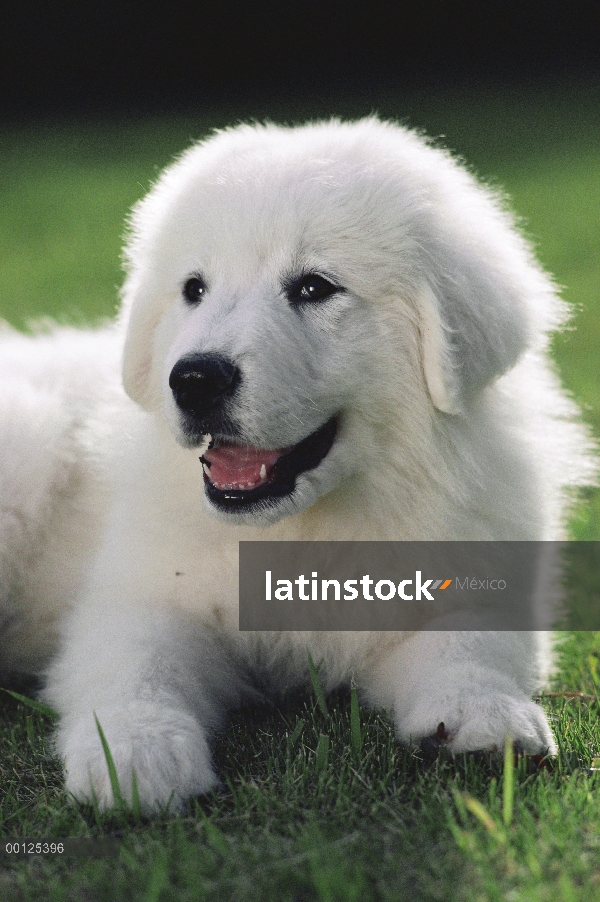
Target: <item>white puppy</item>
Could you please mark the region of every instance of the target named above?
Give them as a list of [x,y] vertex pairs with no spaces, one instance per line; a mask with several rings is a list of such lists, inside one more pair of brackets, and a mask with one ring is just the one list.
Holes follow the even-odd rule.
[[[205,792],[217,783],[206,739],[230,707],[254,692],[255,674],[279,688],[306,682],[308,648],[328,690],[354,676],[367,703],[387,706],[403,741],[419,741],[444,721],[452,751],[498,748],[508,732],[531,754],[556,749],[545,714],[531,699],[545,668],[543,642],[535,633],[242,633],[237,626],[238,540],[558,539],[568,487],[580,483],[588,469],[585,434],[573,423],[577,411],[562,393],[544,358],[548,331],[561,324],[565,311],[499,202],[448,156],[410,131],[372,118],[353,124],[329,122],[294,129],[244,126],[224,131],[192,148],[165,172],[133,215],[122,315],[117,326],[98,332],[60,331],[31,338],[5,334],[0,365],[0,563],[2,573],[0,665],[6,673],[39,669],[55,647],[57,614],[69,607],[59,652],[50,668],[45,697],[62,715],[57,740],[70,792],[110,806],[112,796],[94,713],[105,731],[125,794],[131,793],[133,768],[145,810]],[[125,392],[120,385],[121,335]]]

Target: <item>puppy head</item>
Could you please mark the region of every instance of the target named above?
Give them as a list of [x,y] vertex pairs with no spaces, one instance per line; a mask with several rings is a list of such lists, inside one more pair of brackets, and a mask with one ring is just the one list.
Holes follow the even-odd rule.
[[515,363],[523,349],[558,318],[551,288],[496,201],[444,153],[402,128],[370,119],[354,124],[330,122],[293,129],[244,126],[221,133],[188,151],[164,175],[133,215],[123,309],[127,330],[124,364],[125,390],[142,406],[167,420],[176,440],[194,449],[211,437],[204,456],[206,501],[211,509],[234,521],[267,523],[304,509],[351,475],[363,478],[389,464],[384,449],[389,442],[401,442],[407,455],[417,453],[427,422],[436,415],[466,416],[476,395]]

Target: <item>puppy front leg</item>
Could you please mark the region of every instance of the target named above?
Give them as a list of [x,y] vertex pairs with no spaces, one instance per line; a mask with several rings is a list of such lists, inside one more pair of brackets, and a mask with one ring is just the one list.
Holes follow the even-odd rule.
[[544,634],[521,632],[432,632],[413,634],[393,651],[374,676],[367,693],[369,701],[393,710],[399,739],[414,744],[436,733],[439,724],[443,722],[448,738],[447,746],[454,752],[501,749],[508,734],[529,754],[555,754],[556,745],[544,711],[530,699],[538,687],[544,663]]
[[99,721],[111,750],[123,796],[131,802],[134,770],[143,811],[148,813],[169,805],[169,811],[180,809],[187,798],[207,792],[217,784],[207,742],[207,732],[220,725],[224,706],[237,694],[236,681],[230,661],[214,635],[164,611],[137,607],[125,611],[103,605],[78,610],[67,625],[63,650],[50,670],[45,696],[61,716],[55,744],[65,766],[67,790],[79,801],[89,800],[95,795],[101,808],[106,809],[114,803],[106,761],[95,719]]

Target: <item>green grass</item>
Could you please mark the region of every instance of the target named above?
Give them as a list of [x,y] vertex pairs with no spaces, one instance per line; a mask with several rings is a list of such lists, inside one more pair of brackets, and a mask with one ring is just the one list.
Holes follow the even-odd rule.
[[[600,772],[589,768],[600,755],[600,633],[565,633],[552,695],[544,698],[561,750],[552,768],[536,770],[524,760],[506,770],[501,759],[441,757],[432,763],[397,744],[386,714],[364,712],[353,690],[325,699],[319,696],[318,661],[313,666],[312,694],[288,697],[280,708],[249,709],[234,715],[225,734],[215,738],[215,756],[224,787],[207,798],[192,802],[185,815],[147,821],[124,809],[102,816],[92,807],[72,806],[64,793],[60,766],[50,753],[50,718],[0,692],[0,833],[1,837],[119,836],[120,858],[0,861],[0,900],[17,900],[224,900],[320,900],[326,902],[357,900],[564,902],[600,899]],[[171,156],[211,126],[234,120],[241,113],[284,119],[338,112],[347,115],[366,114],[374,107],[441,135],[486,179],[505,186],[542,259],[577,310],[573,330],[554,340],[554,356],[564,381],[582,405],[595,434],[600,436],[600,217],[599,106],[595,88],[580,85],[543,94],[472,90],[378,99],[360,98],[325,109],[223,111],[202,117],[115,123],[67,123],[1,129],[0,228],[0,314],[19,327],[44,314],[76,322],[112,315],[120,280],[119,253],[125,213]],[[591,489],[573,513],[572,535],[584,539],[600,539],[600,495]]]
[[[1,837],[119,836],[122,845],[119,859],[74,859],[8,862],[0,872],[0,897],[4,900],[79,899],[242,900],[401,900],[546,900],[554,902],[600,897],[600,775],[589,771],[592,760],[600,756],[598,676],[588,662],[600,657],[600,634],[568,635],[562,649],[563,663],[556,685],[559,694],[564,684],[586,693],[585,697],[558,695],[544,700],[560,741],[560,755],[552,768],[536,770],[522,758],[507,772],[500,759],[442,756],[433,764],[397,744],[386,715],[354,710],[350,693],[330,698],[326,715],[314,695],[289,697],[281,708],[248,709],[234,716],[228,730],[214,744],[224,788],[192,804],[185,815],[146,821],[124,810],[101,816],[90,806],[70,806],[63,792],[60,767],[50,756],[44,717],[6,696],[0,704],[5,726],[0,736],[3,797],[0,818]],[[362,742],[357,744],[352,721],[358,712]]]

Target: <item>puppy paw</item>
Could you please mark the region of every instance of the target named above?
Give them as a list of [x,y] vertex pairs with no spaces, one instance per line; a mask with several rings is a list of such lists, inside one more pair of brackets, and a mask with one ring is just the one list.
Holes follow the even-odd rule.
[[517,698],[504,694],[463,696],[451,703],[447,698],[439,702],[424,699],[404,716],[398,726],[398,732],[401,739],[407,743],[424,745],[426,754],[443,744],[452,753],[479,751],[499,751],[504,747],[505,737],[509,734],[518,749],[528,755],[551,755],[557,753],[556,745],[544,711],[540,706],[529,700]]
[[[188,798],[206,793],[218,784],[212,765],[204,731],[193,716],[184,711],[151,703],[139,703],[125,708],[113,709],[109,708],[99,709],[96,714],[109,746],[115,765],[122,796],[131,805],[134,770],[142,811],[147,814],[160,811],[167,807],[170,812],[181,810]],[[95,797],[101,810],[107,810],[115,804],[105,755],[94,716],[87,715],[77,720],[63,722],[59,728],[56,741],[58,751],[64,761],[67,791],[78,801],[89,802]]]

